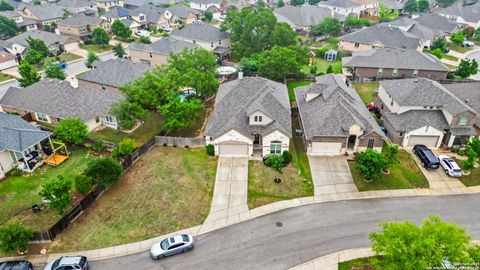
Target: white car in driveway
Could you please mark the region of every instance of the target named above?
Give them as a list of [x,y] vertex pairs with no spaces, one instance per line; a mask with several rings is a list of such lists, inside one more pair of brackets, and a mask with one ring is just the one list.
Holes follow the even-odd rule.
[[458,164],[451,158],[445,155],[440,155],[439,158],[441,166],[444,168],[446,174],[453,177],[460,177],[461,175],[461,171],[462,171]]
[[135,30],[135,35],[136,35],[140,37],[148,37],[150,36],[150,32],[146,30],[137,30],[136,32]]
[[165,239],[160,242],[153,245],[150,251],[151,257],[156,260],[179,253],[185,252],[189,251],[194,248],[194,241],[192,236],[188,234],[180,234],[182,235],[177,235],[169,237]]

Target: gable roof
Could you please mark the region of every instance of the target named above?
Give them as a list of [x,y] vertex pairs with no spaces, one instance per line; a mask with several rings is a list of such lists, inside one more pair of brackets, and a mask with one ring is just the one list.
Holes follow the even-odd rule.
[[204,23],[191,23],[186,26],[182,29],[176,29],[171,32],[170,36],[177,39],[183,39],[196,40],[210,42],[216,41],[227,38],[231,35],[227,32],[223,32],[218,28],[212,25]]
[[57,19],[62,18],[64,13],[63,7],[60,6],[56,4],[46,3],[45,2],[40,5],[35,5],[33,2],[26,5],[25,4],[25,9],[27,9],[39,20],[43,21]]
[[393,100],[401,106],[429,106],[443,108],[453,114],[469,111],[476,114],[474,110],[464,103],[457,97],[450,92],[447,88],[435,81],[425,78],[417,78],[415,79],[410,79],[388,80],[382,81],[380,85],[387,93],[391,95]]
[[86,121],[93,119],[94,117],[107,115],[112,106],[123,98],[122,94],[112,91],[105,91],[80,87],[74,89],[69,82],[56,79],[46,79],[38,82],[25,88],[10,87],[0,101],[1,106],[7,106],[32,112],[39,112],[50,116],[59,118],[76,117]]
[[457,16],[457,17],[461,17],[467,22],[472,22],[476,23],[480,21],[480,3],[470,6],[462,6],[459,2],[459,4],[448,7],[444,9],[438,11],[437,13],[441,14]]
[[80,80],[92,82],[96,83],[115,87],[119,87],[136,79],[141,76],[151,68],[143,63],[135,63],[130,60],[126,59],[116,59],[110,59],[106,61],[94,61],[91,65],[95,68],[87,72],[79,77],[77,78]]
[[432,14],[428,14],[420,16],[414,19],[416,22],[426,27],[447,33],[451,33],[458,29],[458,24],[455,22],[449,19],[448,18],[437,14],[431,13]]
[[210,4],[220,4],[225,0],[191,0],[189,1],[190,3],[203,4],[207,5]]
[[76,27],[87,25],[99,25],[102,21],[102,19],[95,17],[91,16],[87,16],[81,13],[77,13],[79,14],[74,14],[74,15],[59,22],[58,25],[62,25]]
[[422,127],[429,126],[433,127],[439,130],[449,129],[450,127],[446,120],[444,115],[441,110],[410,110],[400,114],[391,112],[387,112],[382,115],[391,125],[394,130],[400,132],[406,132],[414,130]]
[[[310,85],[299,87],[294,90],[299,111],[306,138],[310,139],[316,136],[348,136],[350,127],[355,124],[359,125],[366,134],[374,132],[384,137],[378,125],[371,115],[355,90],[351,87],[347,86],[340,75],[332,74],[328,74],[322,76],[316,77],[316,83]],[[306,98],[307,94],[317,96],[307,101]]]
[[343,65],[349,67],[360,67],[383,68],[392,68],[412,70],[414,69],[421,70],[442,71],[447,72],[449,71],[435,56],[412,49],[400,49],[378,48],[367,51],[359,52],[354,52],[351,57],[346,57],[342,58]]
[[[244,78],[231,81],[220,85],[215,102],[214,113],[209,119],[206,128],[205,135],[211,136],[215,139],[233,129],[247,137],[253,139],[255,134],[267,135],[276,130],[277,130],[290,137],[291,137],[291,115],[288,91],[285,85],[260,77],[244,77]],[[248,121],[248,117],[252,112],[260,111],[273,119],[273,122],[267,125],[249,125]]]
[[478,115],[476,119],[475,124],[480,127],[480,82],[476,81],[465,83],[455,83],[442,85],[447,89],[460,100],[478,113]]
[[167,55],[171,53],[178,53],[186,49],[191,49],[196,48],[199,46],[192,43],[174,39],[172,38],[162,38],[150,44],[138,43],[135,42],[130,44],[130,48],[136,50],[144,51]]
[[60,1],[56,3],[60,6],[67,7],[71,7],[75,8],[80,7],[87,7],[92,6],[96,7],[96,5],[93,1],[89,0],[60,0]]
[[357,2],[352,0],[329,0],[322,2],[319,4],[324,5],[336,7],[347,8],[360,6],[362,5]]
[[157,6],[170,4],[172,2],[181,2],[181,0],[172,1],[166,0],[125,0],[124,3],[125,6],[139,7],[147,5]]
[[273,12],[274,14],[280,22],[285,22],[292,26],[301,27],[306,27],[318,24],[321,21],[325,18],[334,16],[337,17],[341,15],[325,7],[301,5],[302,6],[291,6],[287,5],[280,8],[276,8]]
[[420,38],[417,36],[402,30],[395,27],[388,26],[388,24],[380,24],[365,28],[357,31],[343,36],[339,37],[339,40],[341,40],[358,43],[367,44],[381,43],[386,47],[394,48],[417,49],[420,45]]
[[0,11],[0,16],[3,16],[9,18],[21,17],[21,14],[17,11]]
[[152,4],[145,4],[131,11],[131,14],[134,15],[142,13],[145,14],[147,22],[149,23],[156,24],[162,17],[166,9],[164,8],[158,7]]
[[21,152],[43,140],[51,136],[52,134],[51,132],[43,131],[39,128],[29,123],[17,115],[0,112],[0,150],[5,150]]
[[174,15],[182,19],[184,19],[189,15],[192,13],[196,15],[200,13],[200,12],[196,10],[182,4],[177,4],[167,8],[168,11]]
[[112,8],[109,11],[102,15],[102,17],[111,18],[122,18],[130,16],[130,10],[125,8],[121,6],[116,6]]
[[43,41],[47,47],[57,43],[62,45],[78,41],[71,37],[62,35],[58,35],[50,32],[39,30],[32,30],[20,34],[11,38],[6,41],[9,42],[13,42],[21,45],[28,48],[27,38],[30,37],[35,39],[39,39]]
[[404,9],[404,3],[400,0],[381,0],[380,2],[385,4],[387,7],[391,9],[402,10]]

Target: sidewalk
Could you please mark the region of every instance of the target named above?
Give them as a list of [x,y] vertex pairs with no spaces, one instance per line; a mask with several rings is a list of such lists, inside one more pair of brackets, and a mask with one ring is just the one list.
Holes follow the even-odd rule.
[[368,248],[361,248],[346,250],[330,254],[313,260],[297,266],[289,269],[290,270],[338,270],[338,264],[342,262],[349,261],[355,259],[374,256],[374,254],[371,248],[367,247]]

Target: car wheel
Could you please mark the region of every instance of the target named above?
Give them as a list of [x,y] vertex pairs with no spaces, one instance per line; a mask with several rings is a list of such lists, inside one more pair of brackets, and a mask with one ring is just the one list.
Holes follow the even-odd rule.
[[421,166],[425,168],[425,163],[423,162],[421,162]]
[[164,255],[159,255],[159,257],[158,255],[156,259],[159,260],[164,258]]
[[417,154],[415,149],[414,148],[412,152],[414,153],[412,154]]
[[447,176],[449,175],[448,170],[446,168],[445,172]]
[[184,253],[189,251],[191,249],[188,248],[187,248],[183,249],[183,251]]

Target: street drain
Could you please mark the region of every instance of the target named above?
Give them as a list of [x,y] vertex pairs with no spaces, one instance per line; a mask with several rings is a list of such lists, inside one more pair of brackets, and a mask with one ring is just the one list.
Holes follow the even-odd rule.
[[278,227],[282,227],[283,225],[283,223],[281,222],[277,222],[274,224]]

